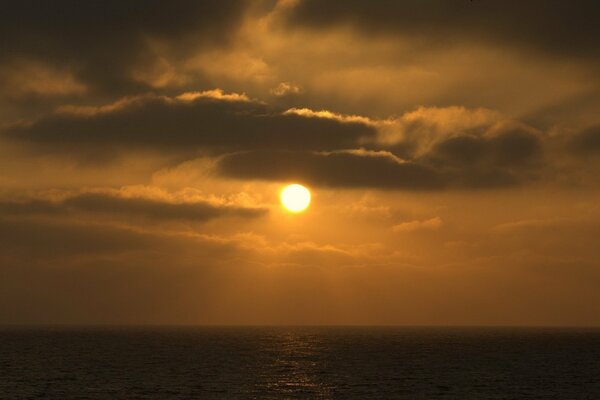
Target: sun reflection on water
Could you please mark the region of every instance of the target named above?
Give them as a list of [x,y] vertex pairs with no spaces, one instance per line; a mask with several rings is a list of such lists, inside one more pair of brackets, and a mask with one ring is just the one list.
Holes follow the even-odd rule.
[[262,375],[263,380],[263,388],[272,393],[278,393],[284,396],[307,396],[311,398],[330,397],[333,393],[333,386],[325,381],[325,365],[323,365],[323,352],[327,352],[326,344],[316,334],[300,333],[296,330],[273,332],[270,342],[271,347],[267,350],[270,361],[265,367]]

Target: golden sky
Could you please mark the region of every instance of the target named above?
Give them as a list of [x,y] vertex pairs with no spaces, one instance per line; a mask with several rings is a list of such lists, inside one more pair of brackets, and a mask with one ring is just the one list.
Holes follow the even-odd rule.
[[[326,1],[315,0],[88,2],[62,0],[51,2],[8,1],[0,17],[0,323],[142,324],[600,325],[600,39],[597,1],[490,1],[486,0]],[[313,201],[305,211],[291,214],[279,202],[280,190],[291,182],[309,187]]]

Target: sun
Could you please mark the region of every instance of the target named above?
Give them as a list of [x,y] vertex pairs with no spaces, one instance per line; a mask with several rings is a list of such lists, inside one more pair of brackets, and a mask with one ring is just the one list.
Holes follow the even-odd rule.
[[289,211],[294,213],[298,213],[303,211],[307,209],[310,204],[311,200],[311,194],[309,190],[305,187],[301,185],[297,184],[290,184],[285,187],[281,190],[280,197],[281,202],[284,207]]

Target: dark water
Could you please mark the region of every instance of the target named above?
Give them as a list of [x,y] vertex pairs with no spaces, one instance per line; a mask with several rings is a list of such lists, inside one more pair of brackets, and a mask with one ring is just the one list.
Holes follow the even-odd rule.
[[355,328],[81,328],[31,329],[3,328],[0,332],[0,399],[48,398],[53,399],[283,399],[289,398],[343,399],[600,399],[600,331],[563,329]]

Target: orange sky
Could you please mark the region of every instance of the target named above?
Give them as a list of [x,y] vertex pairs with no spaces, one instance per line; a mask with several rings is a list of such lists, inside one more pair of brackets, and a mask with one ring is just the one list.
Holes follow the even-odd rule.
[[[221,2],[149,1],[124,7],[122,2],[86,3],[63,1],[34,4],[14,1],[0,17],[0,285],[0,323],[159,324],[600,325],[600,105],[598,4],[591,1],[556,2],[538,1],[386,1],[242,0]],[[303,213],[291,214],[278,203],[282,186],[298,181],[312,190],[312,205]]]

